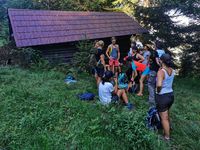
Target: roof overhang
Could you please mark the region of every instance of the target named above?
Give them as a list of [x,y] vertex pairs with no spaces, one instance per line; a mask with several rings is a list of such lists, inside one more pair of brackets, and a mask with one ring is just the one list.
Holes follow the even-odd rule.
[[8,14],[17,48],[18,47],[36,46],[41,45],[54,44],[70,42],[73,42],[85,39],[97,39],[110,37],[115,36],[123,36],[127,35],[147,33],[148,31],[141,27],[135,20],[124,13],[120,12],[90,12],[60,11],[38,10],[14,9],[8,9]]

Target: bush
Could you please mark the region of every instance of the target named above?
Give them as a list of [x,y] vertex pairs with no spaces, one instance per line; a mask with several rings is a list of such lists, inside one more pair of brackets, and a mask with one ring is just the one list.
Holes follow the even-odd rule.
[[[144,121],[146,116],[146,112],[142,111],[135,111],[134,113],[129,111],[122,111],[120,114],[115,108],[111,108],[109,112],[110,116],[103,116],[102,120],[105,125],[105,129],[111,134],[114,134],[120,141],[121,143],[125,144],[127,149],[162,149],[163,147],[162,143],[160,143],[155,134],[147,129]],[[109,117],[111,118],[106,118]]]
[[18,49],[12,49],[10,53],[12,62],[12,64],[17,65],[24,67],[30,67],[31,65],[39,63],[41,60],[41,56],[39,51],[31,48],[22,48]]
[[92,42],[88,40],[83,40],[85,41],[81,41],[77,44],[77,48],[80,50],[73,55],[72,63],[73,67],[77,68],[80,71],[88,71],[89,68],[88,67],[90,52],[91,48],[93,47],[93,43]]

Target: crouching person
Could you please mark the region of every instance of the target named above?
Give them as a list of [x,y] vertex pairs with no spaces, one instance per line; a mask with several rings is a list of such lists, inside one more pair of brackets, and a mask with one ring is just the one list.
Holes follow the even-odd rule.
[[132,109],[132,104],[128,102],[128,98],[126,94],[125,89],[118,89],[118,82],[117,78],[114,78],[114,83],[115,81],[114,87],[112,83],[111,83],[113,80],[114,73],[113,75],[112,71],[106,71],[103,78],[102,77],[102,81],[99,84],[99,96],[100,102],[104,105],[111,104],[109,103],[116,102],[117,99],[121,98],[125,104],[128,109]]

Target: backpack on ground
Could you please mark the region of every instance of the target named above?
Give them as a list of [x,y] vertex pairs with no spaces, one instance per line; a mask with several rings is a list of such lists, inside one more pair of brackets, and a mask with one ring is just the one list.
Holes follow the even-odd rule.
[[94,100],[95,95],[92,93],[85,93],[81,94],[78,94],[77,96],[80,100],[87,101]]
[[149,128],[151,130],[157,130],[162,128],[161,121],[158,111],[157,111],[156,107],[151,107],[147,113],[146,124],[148,129]]

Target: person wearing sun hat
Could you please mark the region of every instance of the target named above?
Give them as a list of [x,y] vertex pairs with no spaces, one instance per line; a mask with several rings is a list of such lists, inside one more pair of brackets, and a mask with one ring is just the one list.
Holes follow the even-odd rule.
[[158,71],[157,76],[157,80],[156,85],[157,89],[156,102],[156,106],[161,118],[161,122],[163,127],[164,133],[164,137],[163,135],[164,140],[170,140],[170,126],[169,111],[174,101],[174,96],[173,89],[172,87],[175,74],[175,70],[172,69],[173,64],[171,56],[168,54],[164,54],[160,57],[161,69]]

